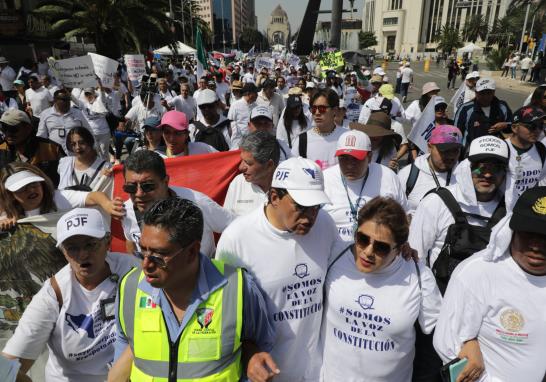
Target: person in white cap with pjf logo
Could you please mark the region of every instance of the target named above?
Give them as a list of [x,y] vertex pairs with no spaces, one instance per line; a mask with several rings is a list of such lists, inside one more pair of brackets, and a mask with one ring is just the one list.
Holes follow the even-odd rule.
[[317,164],[310,160],[299,157],[289,159],[279,164],[274,173],[267,205],[235,220],[223,233],[218,244],[217,258],[233,265],[243,267],[249,271],[264,292],[270,317],[274,323],[277,335],[276,341],[270,354],[278,368],[278,373],[271,372],[262,365],[255,365],[269,378],[274,377],[275,382],[294,381],[318,381],[321,362],[320,356],[317,352],[323,305],[323,287],[329,259],[336,256],[347,246],[340,239],[333,221],[327,213],[321,210],[321,205],[331,202],[324,191],[323,174]]
[[3,349],[3,355],[11,359],[18,359],[21,363],[19,377],[23,377],[47,345],[49,352],[49,357],[45,371],[47,381],[67,381],[93,382],[106,380],[109,367],[114,360],[115,324],[115,300],[119,279],[133,267],[138,266],[138,260],[134,257],[108,251],[110,243],[110,235],[98,210],[86,208],[77,208],[62,216],[57,224],[57,245],[69,263],[46,282],[27,307],[14,334]]
[[365,133],[358,130],[349,130],[338,138],[336,155],[340,163],[324,171],[325,191],[332,203],[323,208],[334,220],[341,238],[348,243],[352,243],[354,239],[354,233],[358,218],[358,212],[363,205],[376,196],[392,197],[407,211],[407,201],[402,189],[400,182],[395,173],[386,167],[371,161],[371,154],[372,150],[370,138]]
[[499,138],[488,135],[476,139],[471,144],[468,158],[455,167],[454,175],[458,182],[444,188],[440,187],[428,193],[419,204],[411,222],[409,240],[411,247],[417,250],[420,258],[424,259],[433,270],[440,289],[443,293],[453,270],[461,261],[485,247],[488,243],[492,227],[507,214],[504,199],[504,185],[509,159],[509,151],[507,143]]
[[458,108],[454,118],[454,125],[460,129],[463,136],[466,147],[468,148],[473,139],[486,135],[492,135],[503,138],[500,132],[511,133],[510,127],[512,119],[512,112],[508,105],[505,101],[499,100],[495,95],[496,84],[492,78],[482,78],[476,82],[476,95],[475,99],[464,104]]

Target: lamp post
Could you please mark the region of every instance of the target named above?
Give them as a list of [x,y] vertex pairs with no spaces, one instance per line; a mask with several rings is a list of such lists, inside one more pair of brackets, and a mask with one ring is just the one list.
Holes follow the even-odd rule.
[[527,26],[528,17],[530,9],[531,2],[529,0],[527,3],[526,15],[525,16],[524,24],[521,36],[519,50],[520,55],[522,52],[523,45],[523,41],[525,34]]

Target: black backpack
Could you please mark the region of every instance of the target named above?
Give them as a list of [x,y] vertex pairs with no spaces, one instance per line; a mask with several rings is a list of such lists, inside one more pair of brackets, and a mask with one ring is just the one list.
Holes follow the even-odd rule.
[[222,132],[223,128],[227,126],[230,130],[230,120],[226,120],[221,123],[215,126],[206,126],[202,123],[198,121],[194,121],[194,126],[198,129],[195,138],[195,142],[202,142],[207,144],[213,147],[219,151],[230,151],[229,145],[228,145]]
[[[449,226],[444,244],[439,255],[432,268],[432,270],[442,295],[444,294],[451,275],[458,264],[475,253],[485,248],[489,242],[492,227],[506,215],[506,210],[504,198],[500,201],[490,219],[481,216],[465,213],[461,209],[459,204],[448,189],[444,188],[438,188],[428,193],[435,193],[439,196],[450,211],[456,222]],[[479,218],[488,221],[486,226],[477,226],[469,224],[466,215]]]

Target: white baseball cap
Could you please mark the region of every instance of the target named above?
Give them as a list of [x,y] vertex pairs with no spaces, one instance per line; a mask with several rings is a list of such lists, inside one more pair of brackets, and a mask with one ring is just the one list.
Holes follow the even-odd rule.
[[269,107],[262,105],[260,105],[253,108],[250,114],[250,120],[254,119],[255,118],[264,117],[273,120],[272,114],[270,109],[269,108]]
[[448,105],[444,97],[440,96],[434,96],[435,106],[442,104]]
[[305,87],[306,89],[315,88],[315,83],[310,81],[306,82],[306,87]]
[[353,157],[358,160],[364,160],[371,151],[372,151],[371,142],[367,134],[363,132],[356,130],[350,130],[341,135],[338,139],[337,144],[335,156],[345,155],[349,155]]
[[28,170],[24,170],[13,174],[8,177],[5,181],[5,186],[9,191],[14,192],[18,191],[25,186],[31,183],[38,182],[45,182],[44,178]]
[[473,71],[469,73],[468,73],[465,78],[466,80],[471,79],[479,79],[480,77],[480,75],[478,71]]
[[210,89],[206,89],[202,91],[198,94],[197,100],[197,104],[198,106],[206,104],[210,104],[215,102],[217,101],[217,97],[216,92]]
[[380,67],[378,67],[373,70],[373,74],[376,75],[384,76],[385,74],[384,70]]
[[506,141],[491,135],[486,135],[473,139],[470,145],[468,157],[469,161],[474,162],[486,159],[496,159],[504,163],[507,163],[509,159],[509,150]]
[[286,189],[295,202],[303,206],[313,206],[323,204],[331,204],[330,200],[324,191],[324,181],[323,174],[319,166],[311,160],[300,157],[292,157],[280,163],[273,174],[272,187]]
[[100,239],[104,237],[108,231],[106,228],[101,214],[98,210],[90,208],[76,208],[62,216],[57,223],[57,248],[67,239],[76,235],[81,235],[88,236]]
[[476,82],[476,92],[479,92],[485,90],[494,90],[496,89],[496,85],[494,80],[490,78],[482,78]]

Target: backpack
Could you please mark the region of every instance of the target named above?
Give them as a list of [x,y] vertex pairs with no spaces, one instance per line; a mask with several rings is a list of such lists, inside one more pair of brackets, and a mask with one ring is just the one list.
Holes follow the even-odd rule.
[[231,122],[230,120],[226,120],[221,123],[215,126],[206,126],[202,123],[198,121],[194,121],[194,125],[198,130],[195,137],[195,142],[202,142],[207,144],[213,147],[219,151],[229,151],[230,148],[222,132],[223,128],[228,126],[228,130]]
[[307,158],[307,132],[305,132],[299,135],[298,144],[298,148],[299,156],[301,156],[303,158]]
[[541,160],[542,165],[543,167],[546,160],[546,147],[542,142],[538,141],[535,144],[535,146],[537,150]]
[[[451,213],[456,223],[449,226],[444,244],[437,259],[432,267],[432,270],[442,295],[444,294],[451,275],[459,263],[479,251],[484,249],[489,242],[492,227],[506,215],[506,209],[504,199],[501,200],[492,215],[489,219],[481,216],[465,213],[461,209],[459,204],[448,189],[444,188],[438,188],[428,193],[435,193],[440,197]],[[477,226],[469,224],[466,215],[483,219],[488,221],[486,226]]]
[[410,197],[409,196],[413,190],[417,181],[420,171],[418,167],[413,163],[411,165],[410,172],[408,178],[406,182],[406,197]]

